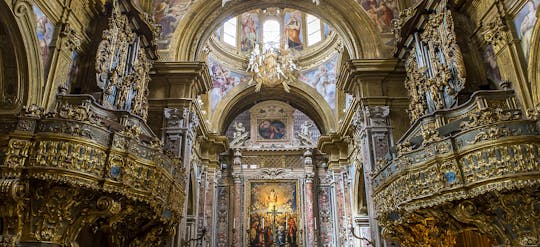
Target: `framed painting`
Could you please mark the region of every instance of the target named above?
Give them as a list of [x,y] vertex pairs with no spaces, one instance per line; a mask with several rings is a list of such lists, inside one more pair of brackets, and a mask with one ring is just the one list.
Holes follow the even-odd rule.
[[266,118],[264,119],[257,119],[257,140],[262,141],[288,141],[287,124],[287,118]]
[[256,180],[249,182],[247,199],[247,242],[247,246],[253,247],[266,246],[288,246],[292,247],[301,246],[301,241],[300,232],[301,226],[299,210],[298,185],[298,180],[280,180],[270,181]]

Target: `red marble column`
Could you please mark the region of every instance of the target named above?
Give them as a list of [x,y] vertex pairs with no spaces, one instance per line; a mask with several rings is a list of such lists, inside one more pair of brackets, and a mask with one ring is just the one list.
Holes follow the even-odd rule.
[[215,200],[215,192],[216,194],[215,185],[215,177],[216,175],[215,168],[209,168],[207,172],[206,182],[205,187],[204,205],[203,210],[204,210],[203,223],[204,227],[206,227],[207,231],[205,241],[207,243],[211,246],[216,246],[216,243],[214,241],[213,235],[215,231],[216,227],[213,223]]
[[234,234],[233,239],[233,246],[237,247],[241,247],[243,246],[242,242],[243,222],[241,215],[241,209],[242,207],[241,202],[242,194],[241,196],[242,188],[242,181],[240,176],[236,175],[234,178],[234,198],[233,205],[234,209],[233,220],[233,224],[232,226]]
[[314,207],[313,184],[313,175],[307,174],[305,182],[305,203],[306,221],[305,219],[307,232],[306,235],[306,241],[307,241],[305,246],[315,246],[314,244],[315,236]]

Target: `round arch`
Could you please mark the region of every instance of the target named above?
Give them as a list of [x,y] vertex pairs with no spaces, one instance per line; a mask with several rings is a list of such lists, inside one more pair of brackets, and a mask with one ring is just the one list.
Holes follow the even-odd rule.
[[211,119],[212,124],[220,134],[223,134],[228,126],[234,119],[239,114],[243,112],[259,102],[278,99],[289,104],[295,108],[303,112],[313,120],[322,134],[330,133],[336,129],[335,117],[333,111],[323,97],[312,87],[302,82],[297,81],[291,84],[289,93],[285,92],[282,87],[277,87],[269,88],[263,87],[260,92],[255,92],[255,85],[242,84],[235,87],[224,97],[216,107]]
[[[19,108],[25,105],[28,106],[33,104],[40,105],[42,96],[42,86],[44,79],[43,67],[40,56],[38,43],[35,32],[35,25],[34,16],[31,3],[27,1],[18,1],[12,6],[7,5],[5,1],[0,1],[0,15],[3,23],[6,27],[7,37],[12,44],[13,51],[9,51],[14,54],[15,58],[9,58],[15,61],[16,67],[16,79],[17,91],[16,100]],[[17,112],[21,109],[12,109]]]
[[344,45],[352,59],[359,58],[380,58],[383,53],[382,43],[379,34],[363,9],[355,0],[323,0],[318,7],[310,0],[300,0],[290,1],[286,0],[266,1],[254,0],[234,1],[227,3],[227,7],[222,7],[222,0],[196,1],[189,11],[180,22],[172,37],[170,48],[170,60],[179,61],[195,61],[202,58],[206,42],[212,33],[207,30],[216,30],[225,19],[231,16],[236,16],[246,11],[262,8],[277,7],[297,9],[317,16],[331,25],[334,29],[344,40]]
[[[536,21],[531,38],[531,46],[529,51],[528,74],[529,81],[531,84],[531,88],[533,105],[540,107],[540,63],[539,59],[534,59],[540,56],[540,21]],[[540,14],[540,7],[536,14],[538,17]]]

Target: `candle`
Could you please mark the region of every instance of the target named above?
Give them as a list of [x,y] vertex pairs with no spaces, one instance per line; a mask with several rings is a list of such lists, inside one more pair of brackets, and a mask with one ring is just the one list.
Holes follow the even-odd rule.
[[237,228],[236,227],[236,218],[234,218],[233,221],[233,229]]
[[264,220],[266,219],[262,218],[262,227],[264,230]]
[[288,227],[288,214],[286,217],[286,221],[285,222],[286,224],[285,229],[289,228]]

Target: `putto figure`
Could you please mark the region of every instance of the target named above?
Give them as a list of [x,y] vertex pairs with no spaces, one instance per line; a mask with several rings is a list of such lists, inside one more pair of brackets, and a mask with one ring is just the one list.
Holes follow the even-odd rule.
[[289,83],[294,82],[297,78],[299,68],[295,63],[291,50],[285,49],[278,49],[273,47],[263,48],[265,46],[259,42],[255,44],[254,48],[250,54],[249,61],[246,71],[251,73],[252,77],[248,84],[251,85],[254,81],[256,84],[255,92],[259,92],[262,86],[273,87],[281,84],[286,92],[290,91]]

